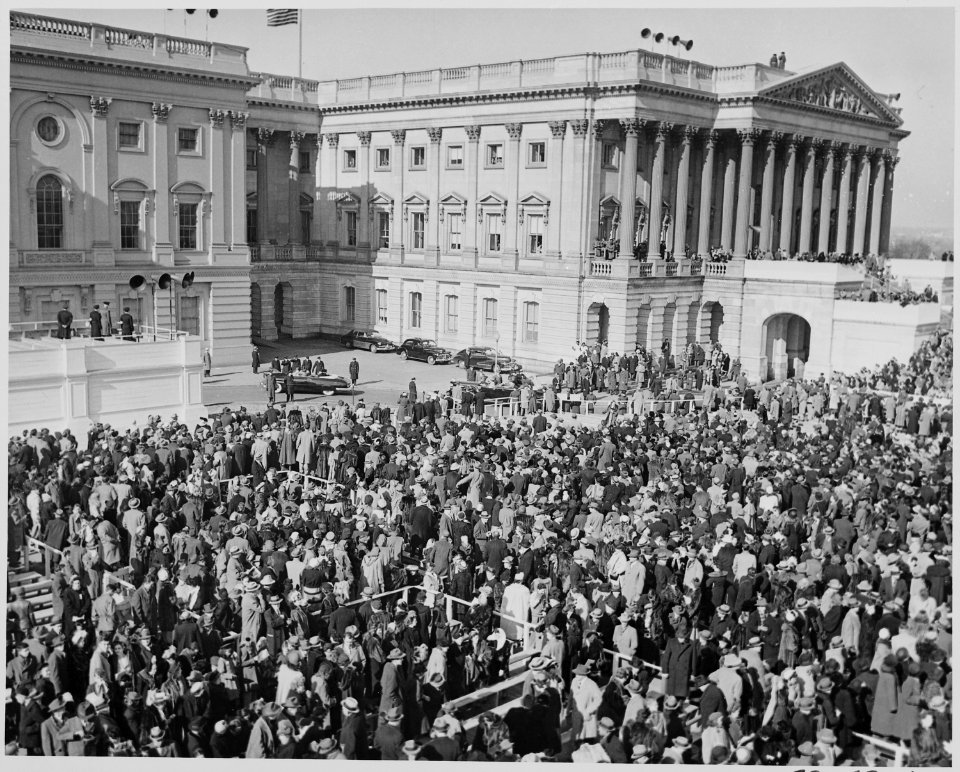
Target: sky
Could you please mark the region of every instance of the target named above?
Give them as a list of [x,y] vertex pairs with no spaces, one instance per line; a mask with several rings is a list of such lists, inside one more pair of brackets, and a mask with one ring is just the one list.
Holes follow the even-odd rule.
[[[449,0],[442,7],[422,8],[385,7],[311,8],[303,12],[303,77],[323,80],[578,53],[619,51],[644,48],[677,55],[679,49],[653,45],[639,34],[644,27],[695,42],[687,57],[716,66],[768,61],[771,53],[785,51],[787,70],[802,71],[843,61],[878,93],[899,93],[904,127],[912,135],[900,143],[892,226],[952,229],[954,223],[956,20],[954,7],[776,7],[724,8],[720,7],[660,9],[628,7],[594,8],[563,6],[562,0],[554,0],[549,7],[457,7]],[[38,13],[147,31],[219,41],[249,47],[248,64],[252,71],[297,75],[298,39],[296,26],[267,28],[264,9],[220,8],[218,17],[210,21],[201,10],[189,17],[181,10],[152,9],[128,10],[121,6],[107,9],[35,9]]]

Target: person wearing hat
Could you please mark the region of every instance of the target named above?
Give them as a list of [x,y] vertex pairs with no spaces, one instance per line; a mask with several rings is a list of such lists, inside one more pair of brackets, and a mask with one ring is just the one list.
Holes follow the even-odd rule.
[[398,705],[390,709],[380,716],[380,722],[373,739],[373,749],[380,751],[380,760],[391,761],[404,761],[406,757],[403,751],[404,737],[400,727],[403,716],[402,710]]
[[797,756],[792,758],[787,762],[787,766],[796,767],[816,766],[821,759],[820,752],[815,744],[810,741],[805,741],[796,747]]
[[442,716],[435,719],[430,730],[430,738],[419,751],[418,758],[425,760],[454,762],[460,758],[460,744],[448,734],[448,726],[446,720]]
[[315,752],[318,759],[335,760],[340,760],[347,758],[340,749],[338,745],[337,740],[333,737],[325,737],[311,744],[311,749]]
[[817,740],[815,746],[816,751],[820,753],[819,760],[825,766],[836,766],[838,758],[837,745],[837,737],[831,728],[823,728],[817,734]]
[[273,726],[283,712],[283,708],[274,701],[263,705],[257,718],[252,727],[245,753],[245,758],[273,758],[276,750]]
[[611,763],[629,763],[629,758],[620,738],[617,725],[612,718],[606,716],[598,721],[598,729],[599,745],[606,753],[609,758]]
[[663,680],[665,694],[683,698],[688,697],[690,681],[696,665],[696,646],[690,635],[687,620],[683,618],[676,624],[675,635],[668,640],[661,661],[661,676]]
[[573,725],[574,739],[581,742],[595,740],[598,735],[598,724],[597,713],[602,702],[602,693],[598,685],[590,676],[590,668],[586,663],[582,663],[572,670],[571,696],[574,706],[574,721]]

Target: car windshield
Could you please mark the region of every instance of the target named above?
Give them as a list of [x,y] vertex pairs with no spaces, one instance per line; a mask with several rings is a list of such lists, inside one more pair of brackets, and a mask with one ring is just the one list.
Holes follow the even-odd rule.
[[431,339],[422,339],[419,341],[419,345],[424,346],[435,346],[437,345],[435,341]]
[[487,348],[481,349],[478,353],[484,354],[492,357],[507,358],[503,353],[499,352],[495,349],[487,347]]

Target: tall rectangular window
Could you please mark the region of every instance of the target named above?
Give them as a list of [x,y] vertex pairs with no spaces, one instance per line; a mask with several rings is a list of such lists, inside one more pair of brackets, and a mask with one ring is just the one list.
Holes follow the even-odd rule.
[[258,152],[256,148],[247,148],[245,152],[246,162],[246,168],[249,170],[253,170],[257,168],[257,162]]
[[501,251],[502,224],[502,218],[500,213],[488,213],[486,216],[487,252],[498,253]]
[[346,238],[347,246],[355,247],[357,244],[357,228],[358,216],[356,211],[348,211],[345,213],[346,225]]
[[413,212],[411,216],[412,244],[412,249],[423,249],[425,241],[425,212]]
[[36,191],[37,229],[38,249],[61,249],[63,245],[63,202],[62,185],[59,179],[52,175],[47,175],[39,180]]
[[539,334],[539,303],[535,302],[526,302],[523,306],[523,339],[527,342],[537,342]]
[[617,147],[615,143],[604,143],[602,151],[602,166],[606,168],[614,169],[618,168],[618,158]]
[[311,172],[311,155],[309,151],[299,151],[299,171],[303,173],[307,173]]
[[141,124],[132,122],[120,122],[118,125],[118,146],[121,148],[140,148],[140,140]]
[[544,228],[543,223],[544,219],[542,215],[527,215],[528,239],[528,254],[533,255],[540,255],[543,251],[543,232]]
[[455,295],[447,295],[445,298],[444,319],[445,317],[444,330],[449,333],[454,333],[458,332],[458,297]]
[[180,203],[178,206],[178,225],[179,237],[178,242],[180,250],[198,250],[198,204],[194,203]]
[[345,149],[343,158],[344,162],[343,166],[344,170],[355,170],[357,167],[357,153],[355,149]]
[[301,243],[307,245],[311,244],[312,236],[312,227],[313,213],[311,209],[301,209],[300,212],[301,238]]
[[464,216],[460,213],[449,213],[446,215],[448,223],[448,249],[451,251],[462,251],[462,239],[464,220]]
[[447,164],[448,168],[462,168],[464,163],[463,145],[451,145],[447,147]]
[[351,286],[344,287],[344,303],[345,321],[354,322],[356,317],[356,292],[355,288]]
[[530,142],[528,146],[528,165],[533,166],[545,166],[545,143],[541,141],[537,141],[535,142]]
[[200,314],[200,297],[180,296],[180,313],[177,322],[178,329],[189,334],[199,336],[201,335]]
[[418,330],[421,326],[422,318],[422,294],[419,292],[414,292],[410,294],[410,327]]
[[389,170],[390,166],[390,148],[378,148],[376,151],[376,168],[379,170]]
[[257,221],[258,217],[258,210],[254,208],[247,208],[246,213],[246,236],[247,244],[256,244],[258,241],[258,225]]
[[411,148],[411,169],[424,169],[426,165],[426,148],[423,146],[415,146]]
[[497,322],[498,300],[491,298],[486,298],[483,302],[483,333],[484,337],[495,337],[497,330]]
[[188,128],[180,127],[177,132],[178,152],[197,152],[199,148],[199,129],[195,128]]
[[120,201],[120,244],[122,250],[140,250],[140,201]]
[[378,244],[379,248],[385,249],[389,247],[390,243],[390,213],[385,211],[380,211],[378,214]]
[[381,324],[386,324],[388,321],[388,293],[386,289],[378,289],[376,292],[377,316],[377,322]]

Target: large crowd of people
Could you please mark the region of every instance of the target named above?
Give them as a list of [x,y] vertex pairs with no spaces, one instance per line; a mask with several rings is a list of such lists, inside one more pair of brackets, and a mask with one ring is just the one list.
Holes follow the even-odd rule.
[[[707,390],[698,406],[682,413],[611,411],[596,428],[542,408],[509,420],[454,411],[452,398],[420,411],[352,408],[341,400],[306,410],[227,410],[194,426],[155,417],[131,427],[93,426],[85,436],[39,428],[9,440],[8,560],[16,571],[32,537],[52,549],[53,618],[37,625],[31,599],[15,589],[7,600],[7,754],[45,755],[675,763],[786,765],[882,764],[881,750],[902,744],[912,767],[951,765],[952,335],[941,330],[908,361],[842,377],[750,384],[741,372],[731,388]],[[467,694],[517,675],[510,658],[527,652],[509,709],[470,715]],[[583,351],[574,358],[593,378],[609,353]]]

